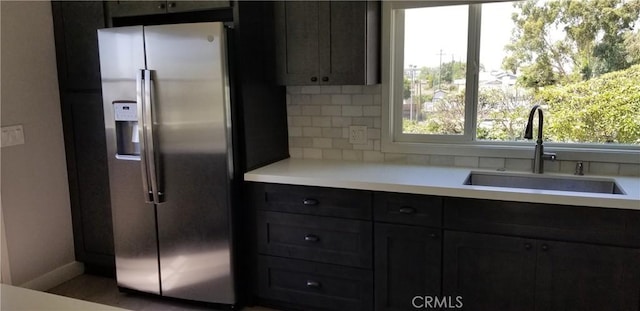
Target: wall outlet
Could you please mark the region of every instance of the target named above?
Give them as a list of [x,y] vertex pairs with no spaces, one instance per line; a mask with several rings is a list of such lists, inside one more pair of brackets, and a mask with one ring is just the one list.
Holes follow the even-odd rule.
[[13,126],[1,127],[1,147],[5,147],[24,144],[24,134],[22,125],[15,125]]
[[367,127],[365,126],[350,126],[349,129],[349,142],[352,144],[367,144]]

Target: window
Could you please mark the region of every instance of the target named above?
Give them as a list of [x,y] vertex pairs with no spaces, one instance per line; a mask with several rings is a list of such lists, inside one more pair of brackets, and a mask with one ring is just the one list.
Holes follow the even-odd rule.
[[530,108],[537,103],[543,107],[545,119],[544,136],[547,147],[574,151],[580,149],[617,150],[628,155],[632,152],[637,163],[640,140],[640,31],[640,9],[638,2],[623,0],[600,1],[596,0],[529,0],[512,2],[476,3],[456,1],[384,2],[383,33],[388,49],[383,50],[383,96],[390,103],[383,141],[383,151],[409,151],[424,150],[444,154],[456,154],[449,149],[471,147],[475,150],[508,150],[529,149],[530,143],[522,138]]

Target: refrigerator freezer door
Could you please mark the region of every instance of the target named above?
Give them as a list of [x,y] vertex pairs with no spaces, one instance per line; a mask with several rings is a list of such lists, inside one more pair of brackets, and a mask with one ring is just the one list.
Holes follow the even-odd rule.
[[155,123],[158,187],[163,199],[157,206],[161,283],[163,296],[218,303],[235,304],[235,297],[231,266],[229,200],[230,166],[228,93],[223,25],[219,23],[199,23],[195,24],[163,25],[145,27],[145,43],[148,69],[152,71],[153,87],[152,101]]
[[108,158],[111,202],[114,233],[114,242],[117,280],[119,286],[149,293],[160,294],[156,229],[154,204],[146,204],[142,185],[141,162],[116,158],[117,148],[113,101],[137,101],[136,73],[145,68],[143,27],[125,27],[120,28],[103,29],[98,31],[103,100]]

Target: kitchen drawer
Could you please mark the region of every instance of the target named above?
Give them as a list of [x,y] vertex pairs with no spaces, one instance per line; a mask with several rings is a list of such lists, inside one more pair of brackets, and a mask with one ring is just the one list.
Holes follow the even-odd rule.
[[371,271],[340,266],[266,256],[259,256],[258,296],[262,298],[277,300],[302,306],[304,310],[368,310],[373,310],[373,277]]
[[260,253],[264,254],[336,264],[366,268],[372,268],[372,222],[364,221],[272,212],[258,211],[258,249]]
[[444,227],[449,229],[530,237],[621,246],[640,247],[640,211],[605,208],[560,205],[502,201],[456,198],[445,198],[444,209]]
[[303,186],[298,186],[275,184],[262,184],[264,188],[264,196],[263,200],[256,200],[259,208],[266,210],[304,214],[360,219],[371,219],[371,193],[366,191]]
[[433,196],[392,193],[376,192],[373,199],[374,209],[374,221],[435,227],[441,227],[442,223],[442,198]]

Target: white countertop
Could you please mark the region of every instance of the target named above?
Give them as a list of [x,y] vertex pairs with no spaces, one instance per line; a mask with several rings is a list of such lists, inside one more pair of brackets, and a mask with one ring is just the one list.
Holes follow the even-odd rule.
[[126,309],[118,308],[80,300],[38,291],[12,286],[4,284],[0,284],[0,310],[15,311],[21,310],[30,311],[46,310],[67,311],[126,311]]
[[470,172],[488,172],[508,174],[528,174],[521,172],[498,172],[491,170],[451,167],[440,167],[383,163],[297,159],[286,159],[246,173],[244,177],[246,181],[327,187],[443,196],[525,202],[640,210],[640,178],[634,177],[602,176],[578,176],[563,174],[545,173],[544,176],[561,176],[569,178],[614,179],[626,194],[610,194],[531,189],[463,185]]

